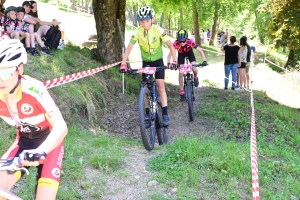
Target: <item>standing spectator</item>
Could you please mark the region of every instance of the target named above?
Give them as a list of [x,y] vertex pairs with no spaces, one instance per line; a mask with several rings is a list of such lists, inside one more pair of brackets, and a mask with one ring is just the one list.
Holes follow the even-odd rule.
[[227,36],[226,36],[224,31],[222,31],[221,30],[220,35],[219,45],[221,49],[227,44]]
[[195,41],[195,36],[194,29],[192,29],[191,32],[191,40]]
[[223,49],[221,50],[225,51],[225,59],[224,63],[225,67],[225,85],[224,89],[228,90],[229,78],[230,73],[231,71],[232,79],[232,85],[231,89],[234,90],[235,90],[236,86],[237,76],[237,71],[239,63],[238,58],[238,52],[240,48],[239,46],[234,44],[236,42],[236,38],[235,36],[231,36],[230,39],[230,44],[227,45],[221,48]]
[[228,28],[227,30],[226,28],[225,33],[226,38],[228,38]]
[[250,46],[247,41],[247,37],[246,36],[242,36],[244,37],[246,41],[247,51],[247,55],[246,59],[247,57],[246,61],[247,60],[245,73],[246,77],[246,84],[245,86],[248,90],[249,88],[250,78],[249,73],[251,58],[251,50]]
[[207,40],[210,41],[211,34],[210,29],[208,29],[207,34]]
[[248,50],[247,46],[246,37],[244,36],[240,38],[240,48],[238,52],[239,62],[239,66],[238,70],[239,78],[240,87],[236,88],[237,90],[241,90],[246,87],[246,72],[247,58]]

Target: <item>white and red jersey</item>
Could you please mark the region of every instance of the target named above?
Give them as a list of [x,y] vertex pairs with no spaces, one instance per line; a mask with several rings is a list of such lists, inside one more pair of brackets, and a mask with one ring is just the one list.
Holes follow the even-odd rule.
[[47,130],[51,131],[52,127],[51,116],[61,113],[45,87],[42,82],[39,81],[28,76],[22,76],[20,85],[17,97],[17,113],[11,112],[5,99],[5,95],[0,93],[0,117],[9,124],[17,128],[17,140],[20,136],[29,139],[35,139],[41,133]]

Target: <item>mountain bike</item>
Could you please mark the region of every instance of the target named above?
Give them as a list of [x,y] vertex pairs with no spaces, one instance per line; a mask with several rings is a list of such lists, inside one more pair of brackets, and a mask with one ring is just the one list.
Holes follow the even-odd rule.
[[144,78],[140,84],[140,89],[141,87],[139,98],[139,121],[142,140],[144,146],[146,150],[150,151],[154,148],[155,140],[155,136],[157,135],[159,145],[166,144],[168,141],[168,127],[161,124],[162,116],[162,105],[158,96],[158,93],[156,83],[153,79],[153,74],[159,70],[163,70],[167,67],[143,67],[145,68],[134,69],[130,69],[126,72],[133,75],[140,73],[146,74],[145,78]]
[[[19,157],[14,157],[16,158],[0,159],[0,170],[3,171],[7,171],[8,173],[17,171],[21,171],[25,172],[28,176],[29,172],[28,169],[24,167],[21,166],[21,161]],[[0,197],[2,197],[6,198],[10,200],[21,200],[23,199],[14,194],[2,188],[0,188]],[[44,162],[44,160],[40,159],[38,163],[43,164]],[[43,154],[39,157],[44,156],[44,154]]]
[[195,101],[194,85],[194,81],[193,70],[192,72],[193,67],[202,67],[206,66],[201,64],[200,63],[195,65],[196,64],[188,64],[188,58],[186,58],[186,64],[181,64],[179,67],[180,73],[182,73],[184,78],[184,89],[186,96],[186,100],[188,104],[188,109],[190,122],[194,120],[194,108],[193,101]]

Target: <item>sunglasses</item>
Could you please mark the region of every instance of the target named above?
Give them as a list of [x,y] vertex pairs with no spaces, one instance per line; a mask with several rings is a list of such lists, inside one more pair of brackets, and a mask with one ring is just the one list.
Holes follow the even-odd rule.
[[181,43],[185,43],[187,41],[178,41]]
[[0,69],[0,79],[3,81],[9,80],[12,76],[14,71],[16,71],[16,67],[12,67],[10,68]]

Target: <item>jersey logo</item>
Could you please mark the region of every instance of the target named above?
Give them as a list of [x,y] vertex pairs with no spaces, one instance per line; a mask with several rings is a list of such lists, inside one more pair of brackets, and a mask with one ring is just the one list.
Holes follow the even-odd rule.
[[152,42],[156,42],[157,40],[157,39],[155,35]]
[[52,174],[55,178],[59,178],[60,176],[60,169],[58,168],[53,168],[52,173]]
[[21,106],[21,110],[23,114],[32,114],[33,112],[33,107],[29,104],[25,103]]
[[20,132],[25,133],[30,133],[38,131],[42,130],[41,129],[41,127],[26,123],[21,122],[21,124],[17,124],[16,127],[20,129]]
[[37,93],[41,98],[44,94],[44,92],[39,89],[41,88],[37,88],[33,86],[29,88],[29,90],[34,92]]

